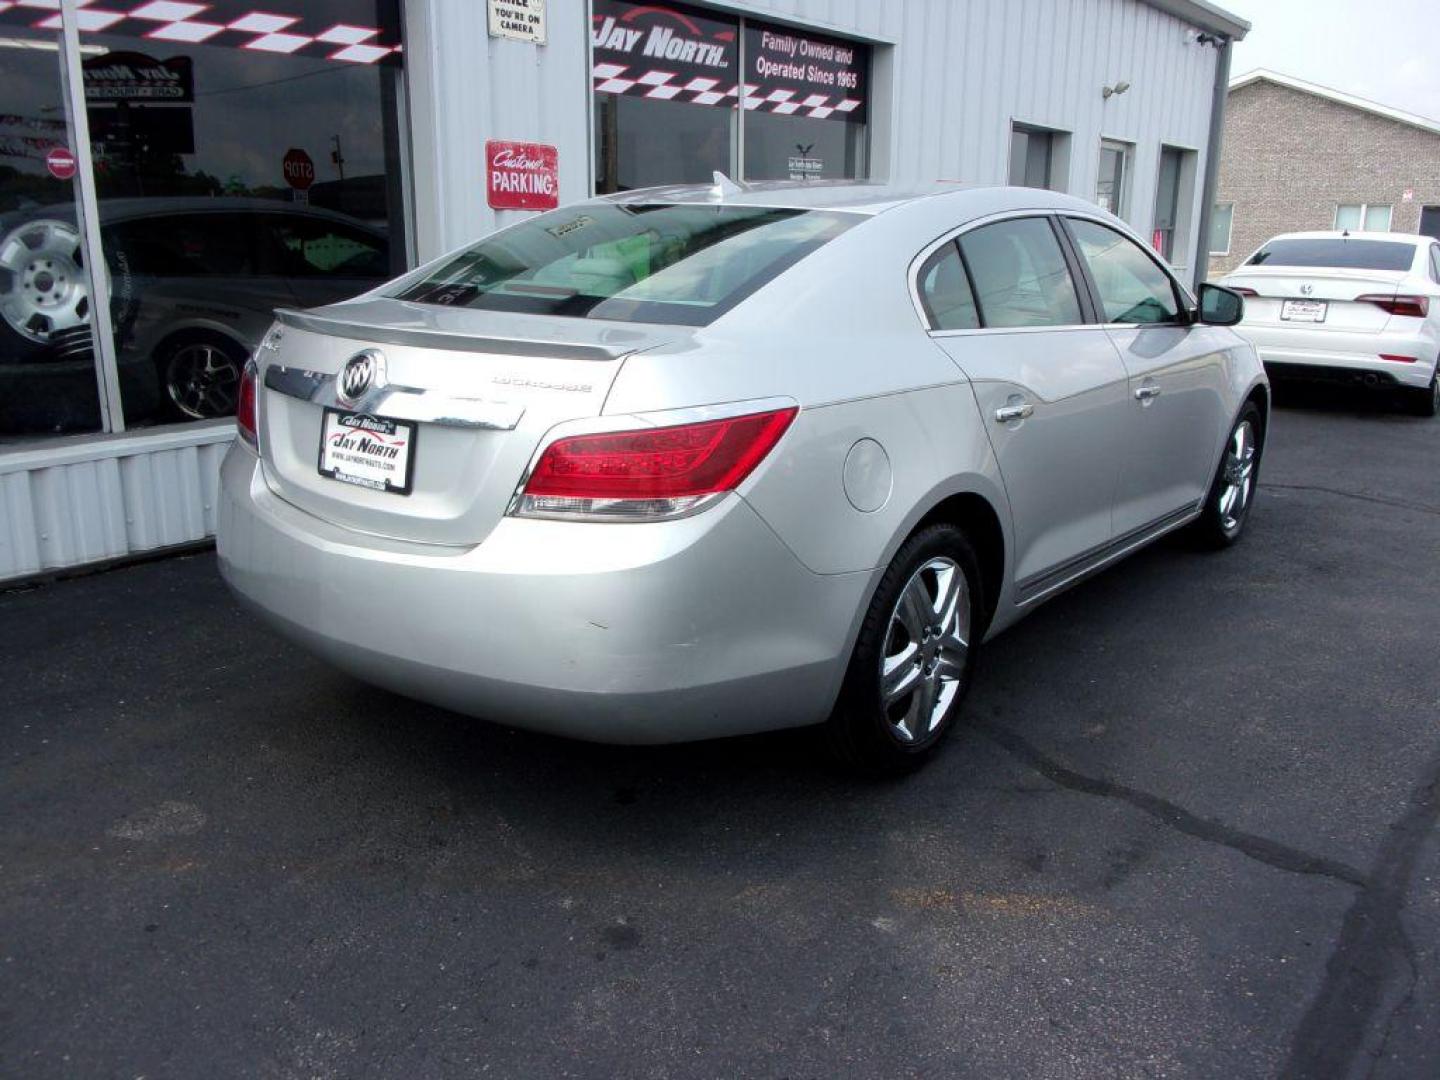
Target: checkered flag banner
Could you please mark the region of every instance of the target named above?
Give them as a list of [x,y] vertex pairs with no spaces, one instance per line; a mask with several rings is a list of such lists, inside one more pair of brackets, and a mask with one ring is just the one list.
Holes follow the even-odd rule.
[[634,68],[621,64],[600,61],[592,69],[593,85],[595,92],[646,97],[650,99],[735,108],[742,100],[746,110],[825,119],[837,114],[843,117],[861,106],[862,101],[840,95],[809,93],[783,88],[768,89],[758,84],[728,85],[712,77],[686,77],[675,72],[656,69]]
[[[77,24],[80,32],[118,34],[158,43],[218,45],[265,53],[308,56],[312,58],[363,64],[399,61],[398,15],[390,27],[350,24],[317,17],[312,10],[318,6],[334,10],[335,4],[316,5],[295,0],[284,0],[257,11],[243,3],[185,2],[178,0],[78,0]],[[61,29],[60,0],[0,0],[0,30],[9,31],[19,28],[53,35]],[[383,6],[371,3],[345,5],[377,14]],[[283,7],[291,7],[296,14],[274,10]]]

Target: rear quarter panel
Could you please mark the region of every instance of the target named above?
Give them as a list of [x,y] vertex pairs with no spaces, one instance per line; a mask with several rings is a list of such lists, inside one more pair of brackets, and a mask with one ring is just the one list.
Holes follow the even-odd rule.
[[[802,411],[775,452],[740,491],[804,564],[817,573],[844,573],[884,567],[916,521],[950,493],[975,492],[990,501],[1008,534],[1009,515],[993,457],[966,375],[927,335],[909,294],[909,263],[931,240],[964,221],[929,206],[892,210],[862,222],[793,267],[690,340],[628,356],[604,406],[607,416],[778,397],[796,400]],[[877,508],[858,509],[847,494],[844,473],[847,454],[866,438],[882,447],[890,475],[887,495]]]
[[[969,383],[957,383],[824,406],[802,412],[775,456],[741,493],[804,564],[817,573],[833,574],[884,567],[919,519],[948,496],[968,492],[984,496],[1007,526],[1008,513],[990,445],[980,423]],[[870,488],[884,495],[880,506],[866,500],[857,508],[845,479],[847,457],[865,439],[883,448],[883,482]]]

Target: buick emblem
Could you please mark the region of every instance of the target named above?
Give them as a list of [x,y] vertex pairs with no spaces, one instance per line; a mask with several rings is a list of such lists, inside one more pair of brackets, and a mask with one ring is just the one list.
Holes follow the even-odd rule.
[[1300,291],[1303,295],[1308,296],[1312,295],[1314,291],[1314,285],[1307,283],[1300,286]]
[[337,381],[337,395],[343,404],[354,406],[371,391],[384,385],[384,359],[382,354],[374,350],[366,350],[351,357],[342,369]]

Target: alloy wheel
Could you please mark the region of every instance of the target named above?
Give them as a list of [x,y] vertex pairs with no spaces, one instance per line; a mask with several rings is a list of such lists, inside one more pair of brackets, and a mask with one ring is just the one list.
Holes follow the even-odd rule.
[[1255,432],[1252,422],[1247,419],[1237,425],[1228,442],[1218,506],[1222,528],[1228,533],[1238,528],[1250,503],[1253,492],[1256,450]]
[[890,618],[882,654],[880,683],[882,704],[891,734],[904,744],[920,743],[937,730],[962,687],[969,650],[971,608],[968,581],[961,567],[950,558],[937,556],[918,568],[904,587]]
[[79,234],[74,227],[62,221],[40,220],[17,227],[0,242],[0,312],[10,327],[30,341],[45,344],[57,333],[83,325],[89,321],[90,307],[84,280]]
[[204,341],[181,346],[171,355],[166,365],[166,389],[173,403],[184,415],[199,419],[227,416],[234,413],[241,371],[236,361],[221,347]]

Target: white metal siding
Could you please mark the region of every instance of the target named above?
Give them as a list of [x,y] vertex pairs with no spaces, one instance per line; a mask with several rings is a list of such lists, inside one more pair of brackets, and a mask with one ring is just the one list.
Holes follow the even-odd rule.
[[[1189,264],[1195,247],[1216,51],[1193,42],[1193,26],[1138,0],[738,0],[711,6],[808,25],[878,42],[877,72],[892,82],[874,87],[870,119],[874,176],[902,182],[948,179],[1004,184],[1007,180],[1011,122],[1020,121],[1072,132],[1068,191],[1093,199],[1102,137],[1135,144],[1128,220],[1142,234],[1151,230],[1161,143],[1196,151],[1195,184],[1175,262]],[[588,60],[589,4],[584,0],[548,0],[549,43],[545,47],[487,37],[486,5],[476,0],[411,0],[406,4],[407,64],[414,123],[418,250],[427,259],[515,219],[520,212],[493,212],[486,206],[483,147],[486,138],[537,140],[559,147],[562,203],[592,194]],[[1129,81],[1129,92],[1103,100],[1102,86]]]
[[214,534],[219,463],[233,436],[233,425],[225,422],[163,429],[142,435],[81,439],[0,455],[0,580],[110,559],[206,538]]

